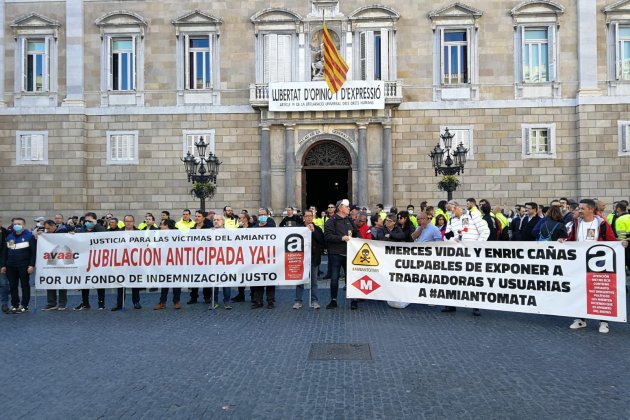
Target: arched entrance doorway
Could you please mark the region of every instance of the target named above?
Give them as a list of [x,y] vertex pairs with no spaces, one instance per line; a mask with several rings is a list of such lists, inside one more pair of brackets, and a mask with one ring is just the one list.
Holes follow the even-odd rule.
[[306,209],[313,204],[320,212],[325,209],[329,203],[334,203],[340,199],[352,197],[352,160],[350,155],[344,147],[335,141],[325,140],[314,144],[305,152],[302,164],[302,208]]

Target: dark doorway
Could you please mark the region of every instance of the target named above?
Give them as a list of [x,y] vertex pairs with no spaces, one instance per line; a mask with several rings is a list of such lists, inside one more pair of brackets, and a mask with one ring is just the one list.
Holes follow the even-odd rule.
[[316,206],[319,212],[326,210],[328,204],[331,203],[335,204],[338,200],[349,197],[349,175],[350,169],[323,169],[305,168],[306,192],[303,207],[305,209],[312,205]]
[[312,146],[304,155],[302,183],[303,187],[302,196],[302,207],[305,209],[312,205],[316,206],[319,212],[326,210],[328,204],[344,198],[352,199],[352,178],[351,157],[347,150],[337,142],[331,141],[320,141]]

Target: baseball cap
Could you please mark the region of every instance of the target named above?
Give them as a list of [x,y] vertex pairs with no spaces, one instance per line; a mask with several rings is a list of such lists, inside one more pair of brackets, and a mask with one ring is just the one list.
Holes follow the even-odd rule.
[[47,219],[43,216],[39,216],[34,219],[35,222],[42,222],[46,220]]

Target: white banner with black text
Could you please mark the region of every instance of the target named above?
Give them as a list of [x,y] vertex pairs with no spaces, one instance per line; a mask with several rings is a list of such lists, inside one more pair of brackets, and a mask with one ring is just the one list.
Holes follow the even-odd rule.
[[452,306],[597,319],[626,322],[625,255],[621,242],[459,242],[399,243],[353,239],[348,243],[347,276],[347,297],[353,298]]
[[66,289],[136,287],[221,287],[247,286],[296,285],[310,282],[311,234],[307,228],[256,228],[252,229],[230,229],[190,230],[185,233],[175,230],[162,230],[68,234],[41,234],[38,240],[35,280],[37,289]]

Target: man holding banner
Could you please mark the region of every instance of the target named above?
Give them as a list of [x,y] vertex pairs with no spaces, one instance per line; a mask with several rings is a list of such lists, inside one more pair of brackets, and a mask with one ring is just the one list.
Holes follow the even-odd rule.
[[[455,201],[450,201],[448,204],[452,207],[453,215],[450,220],[446,229],[445,238],[458,242],[465,241],[487,241],[490,234],[490,230],[486,222],[480,216],[477,212],[466,211]],[[455,312],[456,308],[452,306],[446,306],[441,312]],[[473,308],[473,316],[480,316],[480,310],[477,308]],[[468,199],[469,203],[472,199]]]
[[[86,233],[105,232],[105,228],[97,222],[97,215],[93,212],[89,212],[85,214],[83,228],[75,230],[79,233]],[[89,298],[89,293],[90,289],[86,288],[82,290],[82,302],[73,309],[76,311],[90,309]],[[98,305],[99,310],[105,310],[105,289],[100,288],[97,289]]]
[[[328,259],[331,269],[331,279],[330,288],[331,300],[325,309],[333,309],[337,308],[338,285],[341,268],[346,267],[347,255],[347,243],[351,237],[359,237],[360,235],[358,230],[350,218],[348,217],[350,212],[349,202],[346,198],[337,202],[336,207],[337,211],[333,218],[326,221],[324,235],[328,250]],[[351,309],[358,309],[358,303],[354,299],[351,303]]]
[[[591,199],[584,199],[579,202],[579,217],[573,221],[573,225],[567,241],[577,241],[581,242],[588,241],[616,241],[616,238],[611,227],[605,219],[596,215],[597,203]],[[570,329],[578,329],[585,328],[587,325],[585,318],[578,318],[570,325]],[[599,333],[609,333],[609,327],[608,322],[600,321],[599,328]],[[622,244],[625,248],[629,247],[626,239]],[[559,241],[564,242],[561,238]]]

